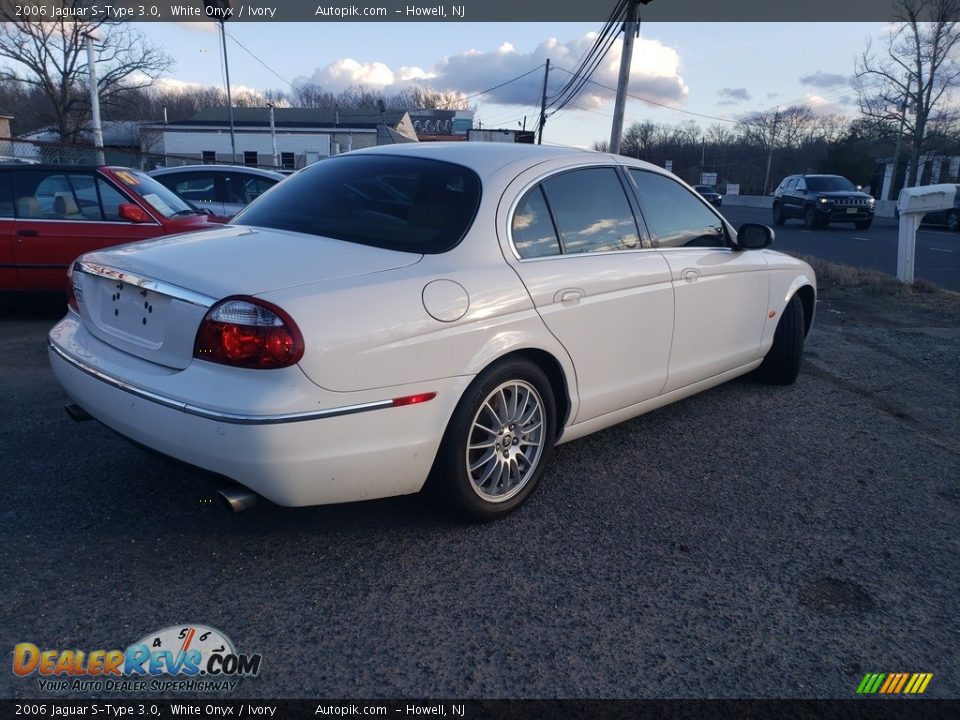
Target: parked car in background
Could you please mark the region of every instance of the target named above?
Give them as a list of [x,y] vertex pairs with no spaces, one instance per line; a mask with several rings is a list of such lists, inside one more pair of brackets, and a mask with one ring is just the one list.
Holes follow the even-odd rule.
[[808,229],[820,228],[835,222],[852,222],[858,230],[866,230],[872,225],[876,200],[847,179],[838,175],[809,175],[792,175],[785,178],[775,190],[772,209],[774,225],[783,225],[787,219],[800,218]]
[[[745,224],[737,231],[699,195],[664,169],[626,158],[565,148],[499,143],[413,143],[357,150],[302,169],[223,226],[205,233],[87,254],[73,265],[69,313],[49,334],[49,357],[57,377],[78,408],[139,444],[228,477],[284,506],[323,504],[415,493],[426,483],[451,505],[478,519],[496,519],[522,504],[533,493],[556,443],[565,443],[755,370],[763,381],[785,385],[795,381],[816,305],[815,275],[806,262],[768,250],[774,231],[763,225]],[[357,188],[378,187],[388,179],[398,193],[373,194]]]
[[282,173],[243,166],[193,165],[189,166],[162,168],[153,171],[149,174],[181,197],[202,210],[208,211],[214,221],[225,222],[248,204],[286,177]]
[[161,184],[138,170],[116,167],[68,166],[16,164],[0,166],[0,290],[66,290],[66,269],[78,255],[96,249],[168,234],[210,228],[206,215],[191,207]]
[[722,196],[716,191],[715,187],[708,185],[697,185],[693,187],[707,202],[716,207],[720,207],[722,204]]
[[922,218],[921,223],[927,225],[945,226],[948,230],[956,232],[960,231],[960,183],[956,187],[956,194],[953,208],[926,213]]

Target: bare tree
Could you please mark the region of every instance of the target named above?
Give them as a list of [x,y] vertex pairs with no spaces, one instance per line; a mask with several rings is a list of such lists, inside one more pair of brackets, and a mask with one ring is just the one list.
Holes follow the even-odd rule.
[[[960,83],[960,0],[898,0],[898,27],[883,38],[879,52],[870,41],[857,63],[854,86],[858,93],[860,108],[865,116],[890,124],[902,124],[910,141],[909,177],[918,185],[921,180],[918,174],[920,158],[925,149],[931,126],[949,124],[953,118],[948,106],[951,93]],[[912,120],[906,111],[908,107],[913,110]]]
[[[131,92],[150,86],[158,76],[172,67],[174,61],[163,51],[148,44],[145,38],[128,23],[98,21],[94,22],[77,22],[66,20],[37,22],[20,19],[12,14],[12,5],[4,4],[0,9],[0,56],[9,62],[0,71],[0,80],[13,82],[38,89],[49,103],[49,119],[57,128],[63,140],[75,140],[86,124],[89,109],[85,39],[90,33],[98,37],[95,47],[100,101],[105,106],[120,105]],[[79,7],[83,0],[69,0],[69,7]]]

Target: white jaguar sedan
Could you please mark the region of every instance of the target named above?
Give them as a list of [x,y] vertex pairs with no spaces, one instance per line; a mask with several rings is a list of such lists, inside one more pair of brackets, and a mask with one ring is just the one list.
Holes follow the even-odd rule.
[[767,249],[774,237],[769,227],[747,224],[736,231],[691,188],[658,167],[616,156],[569,149],[490,143],[429,143],[373,148],[324,160],[290,177],[219,229],[130,244],[84,255],[72,265],[68,315],[49,332],[49,357],[57,377],[78,408],[136,443],[230,478],[282,506],[322,504],[415,493],[427,486],[476,519],[494,519],[518,507],[533,493],[554,447],[750,372],[773,384],[794,382],[816,304],[815,276],[808,264]]

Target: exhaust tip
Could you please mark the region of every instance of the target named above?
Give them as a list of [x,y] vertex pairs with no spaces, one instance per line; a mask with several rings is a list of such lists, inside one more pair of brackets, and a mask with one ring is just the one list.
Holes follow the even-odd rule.
[[76,422],[91,420],[92,416],[75,403],[69,403],[64,406],[64,408],[69,417]]
[[258,498],[257,494],[244,488],[236,487],[229,487],[218,490],[218,494],[232,512],[238,513],[253,507],[256,503]]

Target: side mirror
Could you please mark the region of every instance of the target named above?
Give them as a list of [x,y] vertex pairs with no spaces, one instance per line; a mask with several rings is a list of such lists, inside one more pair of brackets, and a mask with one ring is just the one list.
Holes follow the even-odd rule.
[[761,249],[768,247],[773,243],[775,236],[773,229],[765,225],[753,223],[746,223],[741,225],[737,232],[737,244],[742,250]]
[[148,222],[150,219],[145,211],[137,205],[130,203],[121,203],[118,208],[118,213],[121,219],[136,223]]

